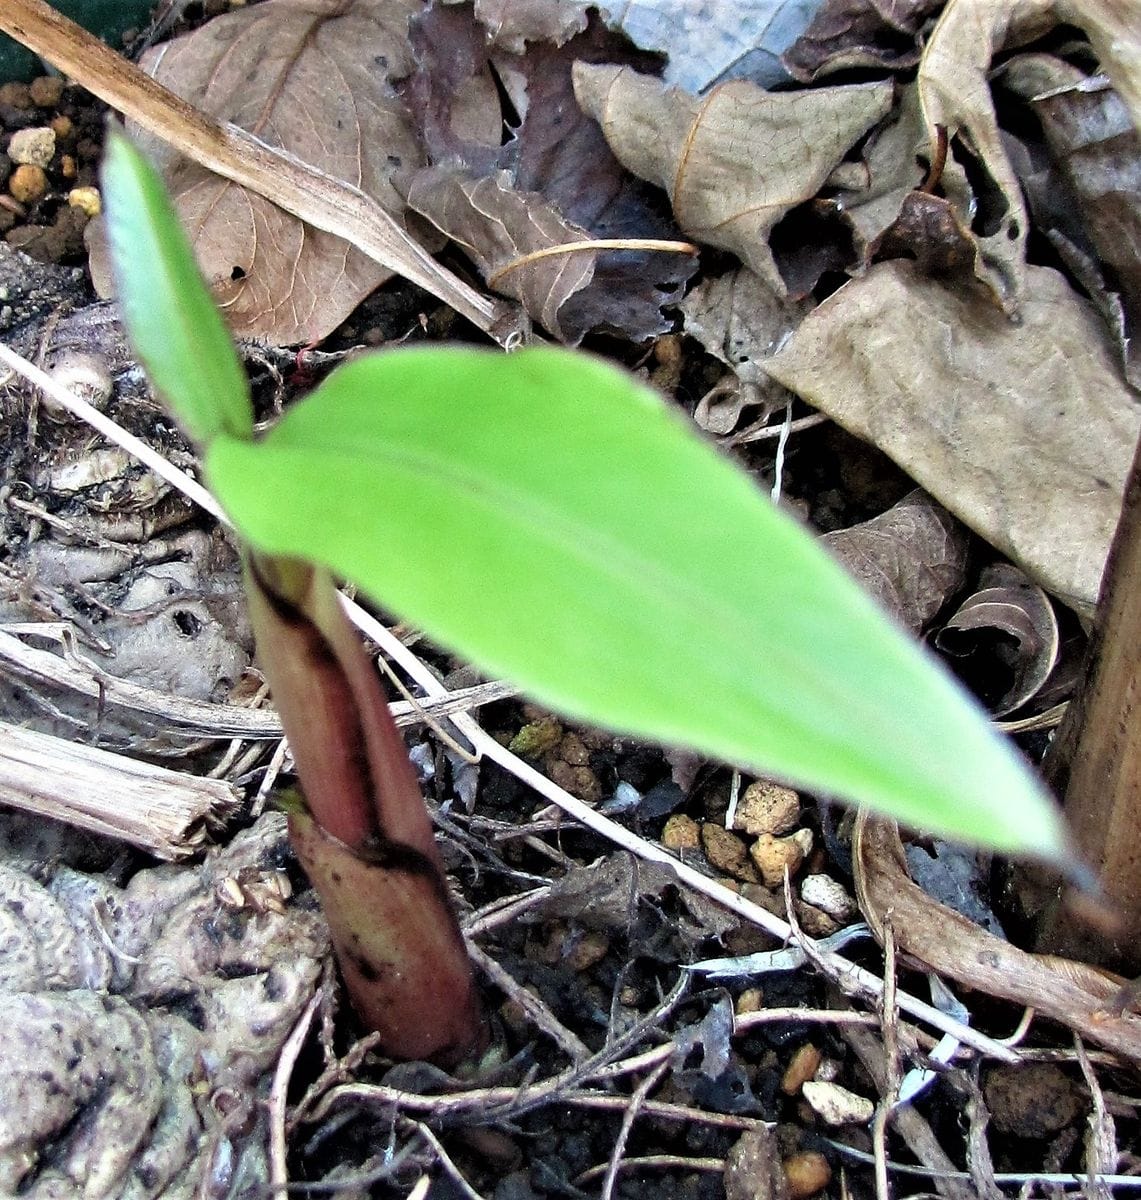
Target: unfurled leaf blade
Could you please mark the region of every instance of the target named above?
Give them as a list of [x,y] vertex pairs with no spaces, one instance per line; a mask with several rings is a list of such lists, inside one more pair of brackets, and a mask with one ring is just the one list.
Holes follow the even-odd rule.
[[191,250],[155,170],[123,134],[112,130],[107,139],[102,175],[108,235],[112,249],[119,300],[130,339],[152,383],[192,441],[206,447],[221,432],[243,439],[252,436],[252,415],[246,378],[229,333],[200,275]]
[[887,621],[806,533],[767,502],[746,476],[697,439],[635,378],[585,356],[548,348],[511,355],[439,348],[396,351],[360,359],[337,370],[256,446],[219,438],[205,464],[217,493],[255,548],[322,562],[439,640],[572,716],[697,749],[872,806],[915,824],[999,847],[1059,856],[1063,840],[1059,817],[1031,775],[951,681]]

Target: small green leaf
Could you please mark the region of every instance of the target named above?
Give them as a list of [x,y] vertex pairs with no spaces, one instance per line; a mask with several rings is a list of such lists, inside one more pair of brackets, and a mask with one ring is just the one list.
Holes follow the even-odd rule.
[[125,135],[112,129],[107,138],[102,174],[107,228],[120,304],[131,341],[151,381],[189,437],[200,446],[206,446],[221,432],[240,439],[252,437],[252,414],[246,377],[231,337],[199,273],[193,254],[157,173]]
[[695,749],[874,807],[915,825],[996,847],[1061,857],[1064,839],[1059,815],[1031,774],[951,680],[887,620],[820,547],[634,378],[585,355],[543,348],[508,356],[456,348],[400,350],[362,358],[337,370],[256,445],[219,437],[206,457],[211,483],[244,534],[260,551],[320,561],[437,639],[572,716]]

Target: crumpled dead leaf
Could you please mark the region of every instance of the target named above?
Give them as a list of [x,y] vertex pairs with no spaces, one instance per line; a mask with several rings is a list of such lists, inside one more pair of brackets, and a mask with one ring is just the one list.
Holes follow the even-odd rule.
[[887,611],[912,632],[920,633],[953,594],[962,587],[970,544],[966,531],[947,510],[918,488],[880,515],[858,525],[822,535],[820,541]]
[[935,647],[958,664],[956,671],[972,684],[994,717],[1006,716],[1033,698],[1042,688],[1059,658],[1060,634],[1054,610],[1044,590],[1031,583],[1019,569],[1007,563],[995,563],[982,573],[979,590],[969,597],[934,636]]
[[582,108],[598,121],[613,151],[629,170],[668,191],[678,224],[694,240],[732,251],[780,295],[786,291],[768,242],[772,229],[791,208],[813,197],[852,145],[889,112],[893,88],[889,82],[773,94],[746,82],[727,82],[700,99],[625,67],[579,63],[574,68],[575,93]]
[[[270,0],[220,16],[190,34],[148,51],[141,64],[160,82],[216,117],[228,120],[330,174],[365,191],[394,215],[403,211],[403,202],[391,182],[394,174],[414,169],[420,162],[419,146],[405,111],[389,83],[412,68],[407,26],[419,0],[399,0],[379,6],[371,0]],[[391,273],[343,240],[309,226],[269,202],[177,155],[165,142],[134,132],[161,168],[202,269],[237,336],[263,338],[277,345],[315,342],[326,335]],[[113,292],[105,243],[94,234],[89,242],[93,280],[101,296]]]
[[568,299],[592,282],[599,251],[584,250],[539,258],[514,271],[505,268],[530,253],[574,242],[591,241],[589,231],[567,223],[541,195],[516,190],[505,171],[477,178],[456,167],[437,166],[418,171],[408,191],[408,204],[464,249],[489,285],[519,301],[534,321],[566,343],[580,340],[560,325],[559,312]]
[[1036,98],[1031,105],[1041,121],[1046,142],[1078,201],[1077,210],[1101,262],[1109,271],[1108,287],[1118,293],[1121,312],[1121,337],[1127,375],[1133,385],[1141,390],[1141,135],[1133,126],[1128,112],[1118,93],[1105,82],[1094,79]]
[[942,127],[950,138],[961,137],[980,161],[1001,197],[1002,208],[977,229],[982,256],[991,270],[993,286],[1008,308],[1016,308],[1025,290],[1023,271],[1029,220],[1017,178],[1004,149],[989,86],[988,72],[992,58],[1003,48],[1022,44],[1044,34],[1054,25],[1053,0],[950,0],[926,44],[920,63],[917,84],[931,145],[937,144],[937,127]]
[[[679,233],[653,191],[620,167],[597,126],[574,104],[571,65],[580,58],[631,59],[631,52],[595,20],[587,31],[561,46],[530,41],[523,56],[488,51],[483,30],[468,10],[432,7],[412,24],[417,68],[401,90],[420,127],[430,165],[411,180],[407,201],[473,258],[489,287],[520,299],[530,316],[566,343],[577,344],[587,332],[599,328],[641,342],[672,327],[661,309],[678,301],[697,264],[689,254],[595,248],[588,244],[601,239],[679,240]],[[514,135],[501,145],[501,130],[512,121],[520,121]],[[566,253],[560,247],[573,243],[587,247]],[[496,79],[511,99],[504,104]]]
[[[670,943],[669,949],[676,954],[680,948],[692,950],[706,937],[721,937],[737,926],[737,918],[690,889],[678,888],[676,874],[665,865],[637,860],[625,852],[616,851],[587,866],[575,867],[553,885],[549,894],[526,914],[525,921],[571,919],[589,929],[611,932],[623,931],[636,941],[648,936]],[[666,895],[675,891],[681,912],[663,924],[662,906]],[[646,953],[651,948],[640,943],[639,952]]]
[[852,432],[878,446],[952,512],[1042,586],[1087,618],[1092,616],[1141,421],[1141,410],[1122,381],[1096,317],[1056,271],[1030,266],[1020,324],[1014,324],[970,291],[926,279],[908,262],[886,262],[844,286],[809,315],[785,347],[763,365],[779,381]]
[[897,70],[915,65],[919,58],[917,36],[925,19],[939,7],[941,0],[826,0],[805,30],[783,55],[783,62],[793,76],[804,83],[836,71],[859,67]]
[[914,883],[907,872],[903,847],[895,823],[860,813],[853,841],[853,866],[859,905],[877,938],[882,941],[885,914],[890,910],[893,934],[899,951],[924,969],[934,971],[965,986],[1013,1002],[1068,1025],[1087,1040],[1136,1061],[1141,1061],[1141,1019],[1113,1009],[1123,980],[1079,962],[1027,953],[983,929],[931,898]]
[[[625,35],[638,49],[668,55],[664,70],[665,80],[696,94],[729,79],[747,78],[764,87],[788,81],[788,73],[779,57],[805,29],[819,6],[819,0],[734,0],[731,21],[706,0],[475,0],[475,16],[486,28],[493,45],[521,54],[527,42],[550,41],[560,45],[587,28],[587,10],[596,8],[608,27]],[[445,0],[449,5],[463,0]]]

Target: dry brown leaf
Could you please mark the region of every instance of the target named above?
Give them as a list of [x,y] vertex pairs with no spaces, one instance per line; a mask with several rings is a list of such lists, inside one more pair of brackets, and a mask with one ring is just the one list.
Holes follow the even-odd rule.
[[1141,132],[1141,23],[1138,19],[1136,0],[1059,0],[1060,19],[1073,23],[1086,31],[1102,64],[1130,111],[1134,127]]
[[1009,308],[1016,307],[1023,292],[1023,268],[1029,221],[1018,182],[1003,146],[988,82],[990,61],[1003,47],[1020,44],[1043,34],[1055,23],[1052,0],[950,0],[926,45],[919,67],[918,89],[932,147],[937,143],[936,127],[943,127],[951,138],[960,136],[979,159],[1002,197],[1005,210],[978,231],[983,257],[993,273],[994,288]]
[[929,897],[910,878],[897,828],[892,822],[860,813],[853,842],[853,869],[860,908],[876,936],[882,939],[884,915],[890,910],[892,928],[898,949],[927,968],[968,987],[1031,1008],[1046,1017],[1063,1022],[1095,1044],[1141,1062],[1141,1017],[1113,1010],[1123,980],[1083,964],[1024,952]]
[[881,515],[855,526],[822,535],[821,542],[886,610],[913,633],[920,633],[953,594],[961,588],[965,575],[969,545],[969,535],[950,513],[918,488]]
[[808,305],[793,302],[781,296],[747,267],[717,277],[704,279],[691,290],[681,305],[686,333],[698,340],[707,351],[731,368],[741,382],[760,389],[754,402],[762,402],[768,397],[785,399],[786,395],[760,367],[758,361],[773,353],[793,331],[808,310]]
[[849,178],[837,180],[835,172],[830,182],[841,184],[833,202],[854,231],[857,252],[862,259],[866,256],[868,244],[880,235],[897,217],[905,197],[921,184],[927,172],[928,140],[920,109],[917,88],[913,84],[901,89],[894,112],[869,138],[858,163],[841,164]]
[[696,240],[733,251],[771,287],[783,295],[785,289],[768,243],[770,231],[788,210],[812,197],[850,147],[890,110],[892,99],[891,83],[878,83],[791,93],[770,93],[745,81],[722,84],[700,99],[627,68],[579,63],[573,72],[578,103],[600,124],[613,151],[629,170],[667,190],[680,228]]
[[460,245],[495,289],[519,300],[534,320],[563,341],[569,341],[559,323],[559,310],[568,298],[591,283],[599,253],[595,251],[581,251],[540,258],[500,275],[505,267],[527,254],[572,242],[590,241],[589,231],[568,224],[542,196],[515,190],[506,172],[475,178],[457,167],[435,166],[417,172],[408,194],[408,204]]
[[1056,271],[1029,266],[1026,296],[1018,325],[962,286],[948,287],[922,276],[911,263],[878,263],[862,278],[846,284],[808,316],[786,346],[763,365],[776,379],[852,432],[878,446],[952,512],[1048,590],[1086,617],[1091,617],[1141,422],[1141,409],[1124,384],[1096,317]]
[[[529,41],[550,42],[560,46],[587,28],[590,0],[474,0],[474,16],[486,29],[490,44],[515,54],[523,54]],[[467,0],[443,0],[448,5],[464,3]]]
[[964,602],[934,637],[934,645],[950,659],[960,661],[956,672],[972,684],[995,718],[1013,712],[1038,694],[1058,661],[1061,637],[1053,608],[1044,590],[1031,583],[1017,567],[999,562],[983,571],[979,589]]
[[[390,212],[399,213],[404,206],[390,180],[395,172],[413,169],[421,159],[414,131],[388,82],[412,68],[406,27],[420,0],[399,0],[379,6],[372,0],[267,0],[263,4],[220,16],[191,34],[149,51],[142,64],[157,80],[218,118],[230,121],[377,199]],[[307,226],[271,203],[175,154],[164,142],[137,135],[161,167],[203,269],[236,334],[281,345],[314,342],[325,336],[391,273],[339,238]],[[101,296],[113,290],[103,242],[92,241],[92,277]]]
[[794,77],[807,83],[825,74],[855,67],[897,69],[913,66],[919,60],[919,48],[916,37],[926,17],[937,9],[941,0],[825,0],[809,26],[783,56],[783,61]]
[[[665,331],[673,324],[661,308],[678,301],[696,264],[692,255],[592,248],[518,263],[526,255],[599,239],[681,239],[657,193],[625,171],[609,149],[596,123],[577,109],[571,83],[572,64],[581,58],[630,61],[631,51],[595,20],[586,33],[561,46],[531,42],[523,56],[489,55],[484,31],[468,9],[435,7],[414,22],[411,31],[418,66],[401,90],[419,126],[432,168],[410,185],[409,203],[470,252],[492,288],[521,298],[529,314],[562,340],[575,345],[589,330],[601,328],[640,342]],[[493,79],[510,80],[511,104],[502,104]],[[501,134],[516,117],[512,109],[525,115],[512,136],[501,145]]]
[[1038,97],[1032,105],[1041,122],[1048,147],[1078,201],[1077,209],[1099,258],[1109,272],[1108,287],[1119,292],[1122,324],[1121,334],[1127,374],[1134,386],[1141,387],[1141,140],[1118,93],[1104,83],[1091,80]]

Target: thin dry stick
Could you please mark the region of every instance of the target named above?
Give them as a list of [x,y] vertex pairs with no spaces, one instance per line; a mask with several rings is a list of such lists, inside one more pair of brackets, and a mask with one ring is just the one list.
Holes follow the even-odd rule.
[[534,1025],[552,1039],[575,1064],[584,1063],[592,1057],[592,1051],[576,1035],[562,1024],[540,998],[522,986],[498,963],[469,938],[465,938],[469,955],[489,980],[517,1005]]
[[415,1128],[423,1139],[431,1148],[445,1173],[456,1185],[467,1200],[483,1200],[482,1196],[470,1184],[460,1171],[448,1154],[440,1141],[428,1126],[421,1122],[414,1122]]
[[898,1011],[895,1004],[896,988],[896,959],[894,934],[890,909],[883,914],[884,987],[880,1005],[881,1031],[884,1049],[883,1083],[872,1129],[873,1150],[875,1157],[875,1181],[877,1200],[890,1200],[890,1190],[888,1177],[886,1140],[887,1128],[899,1089],[900,1077],[897,1029]]
[[602,1188],[600,1200],[612,1200],[614,1189],[626,1146],[636,1118],[647,1102],[649,1094],[658,1083],[670,1065],[664,1061],[656,1067],[638,1086],[633,1093],[625,1110],[620,1128],[611,1154]]
[[[618,1166],[620,1170],[649,1168],[650,1169],[675,1169],[687,1171],[703,1171],[711,1173],[722,1173],[725,1168],[725,1158],[691,1157],[663,1154],[625,1157]],[[576,1187],[582,1187],[603,1175],[609,1168],[609,1164],[598,1164],[582,1172],[573,1182]]]
[[322,992],[316,989],[282,1048],[275,1071],[267,1104],[270,1128],[269,1147],[269,1184],[275,1193],[285,1192],[288,1182],[285,1119],[287,1094],[294,1066],[310,1029]]
[[164,87],[72,21],[66,19],[41,0],[5,0],[0,8],[0,28],[144,129],[167,142],[189,158],[217,174],[267,198],[281,208],[313,226],[343,238],[388,269],[425,288],[502,344],[517,344],[522,333],[518,310],[480,294],[442,267],[371,197],[230,123],[215,120]]
[[539,260],[581,252],[595,252],[605,250],[626,250],[677,253],[693,256],[699,254],[699,247],[690,242],[656,239],[604,239],[600,238],[562,243],[534,250],[511,261],[488,276],[487,285],[493,289],[508,274]]

